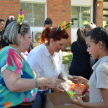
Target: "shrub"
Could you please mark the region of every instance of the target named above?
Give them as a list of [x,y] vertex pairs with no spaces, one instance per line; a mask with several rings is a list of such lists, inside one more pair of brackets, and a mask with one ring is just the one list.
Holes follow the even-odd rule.
[[67,54],[69,55],[64,55],[63,58],[63,64],[68,64],[72,62],[73,54]]

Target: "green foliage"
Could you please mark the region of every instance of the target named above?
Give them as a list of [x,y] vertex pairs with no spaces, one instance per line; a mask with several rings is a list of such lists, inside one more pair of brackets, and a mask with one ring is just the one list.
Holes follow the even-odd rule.
[[73,55],[71,54],[67,54],[69,55],[64,55],[63,58],[63,64],[70,64],[72,61]]
[[106,27],[104,28],[108,27],[108,21],[103,21],[103,27]]
[[[68,70],[69,70],[72,60],[73,56],[73,54],[67,54],[69,55],[64,55],[63,58],[63,63],[67,69]],[[68,71],[68,72],[69,72],[70,71]]]
[[[69,53],[71,54],[63,55],[63,61],[62,61],[65,66],[67,69],[68,70],[69,70],[72,60],[73,56],[73,54]],[[68,72],[69,72],[70,71],[68,71]]]
[[84,20],[83,23],[83,27],[86,27],[84,26],[90,23],[90,21]]

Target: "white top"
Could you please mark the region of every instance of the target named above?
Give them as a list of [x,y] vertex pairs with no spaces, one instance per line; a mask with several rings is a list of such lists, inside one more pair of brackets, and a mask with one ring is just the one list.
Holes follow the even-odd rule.
[[25,59],[26,60],[27,60],[28,54],[27,50],[26,52],[21,52],[21,54]]
[[106,57],[103,57],[97,61],[98,62],[94,64],[92,68],[93,69],[93,73],[90,78],[89,82],[90,92],[90,103],[102,102],[103,100],[101,93],[100,88],[103,88],[108,89],[108,56],[104,56]]
[[62,53],[60,50],[58,53],[54,53],[53,57],[52,58],[45,44],[42,44],[38,46],[33,49],[29,54],[27,60],[30,65],[36,72],[38,77],[58,77],[60,73],[62,61]]

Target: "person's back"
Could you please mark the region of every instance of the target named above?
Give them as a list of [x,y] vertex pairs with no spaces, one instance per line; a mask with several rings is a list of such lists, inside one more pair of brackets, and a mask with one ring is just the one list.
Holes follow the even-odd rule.
[[81,44],[80,48],[77,44],[77,42],[74,42],[71,47],[73,54],[73,59],[69,70],[69,74],[72,75],[82,76],[88,79],[89,79],[89,78],[91,74],[90,57],[90,56],[86,50],[87,50],[87,47],[85,42],[81,42],[80,46]]
[[87,46],[84,39],[84,29],[80,28],[79,28],[77,32],[77,37],[78,35],[77,41],[73,42],[71,46],[71,50],[73,54],[73,57],[71,65],[69,70],[69,74],[72,75],[82,76],[88,79],[90,78],[92,71],[90,64],[90,56],[87,51]]

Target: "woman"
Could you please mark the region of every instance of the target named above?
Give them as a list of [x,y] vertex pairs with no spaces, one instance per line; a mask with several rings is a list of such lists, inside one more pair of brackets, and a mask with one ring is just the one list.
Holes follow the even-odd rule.
[[[69,36],[67,32],[65,31],[67,30],[63,30],[57,33],[56,34],[57,27],[55,27],[51,29],[48,27],[44,29],[41,35],[41,40],[42,44],[36,47],[29,53],[28,58],[27,60],[31,67],[37,72],[37,76],[40,77],[58,77],[60,76],[61,78],[60,74],[62,62],[62,54],[61,50],[65,48],[64,47],[67,42],[67,40]],[[50,92],[49,88],[48,90],[39,90],[33,106],[33,108],[43,108],[42,106],[43,102],[43,98],[44,94],[49,93],[50,93]],[[59,90],[63,91],[61,90],[64,89],[60,86],[57,86],[57,88],[52,90],[55,90],[57,92]],[[37,102],[38,100],[38,104]]]
[[86,34],[92,29],[96,27],[96,25],[95,24],[91,22],[92,23],[87,24],[85,27]]
[[[7,25],[13,21],[16,21],[16,18],[13,16],[9,16],[7,19],[3,32],[4,34],[5,28],[6,30]],[[4,41],[2,36],[4,35],[2,34],[1,39],[0,45],[0,49],[6,46],[9,46],[9,44]]]
[[44,27],[46,28],[47,27],[52,28],[53,24],[52,20],[50,18],[46,18],[45,22],[44,23]]
[[90,78],[92,71],[91,72],[90,60],[90,56],[87,51],[87,46],[85,42],[84,36],[85,34],[84,33],[84,29],[83,28],[79,28],[77,31],[77,41],[73,42],[71,46],[71,50],[73,54],[73,59],[69,70],[69,74],[71,75],[82,76],[88,79]]
[[[0,51],[0,100],[0,107],[6,107],[11,108],[9,107],[16,108],[31,108],[37,92],[38,88],[42,88],[46,87],[51,88],[51,89],[56,87],[59,80],[58,79],[53,77],[46,78],[40,77],[42,78],[36,78],[36,74],[29,65],[26,61],[21,55],[20,53],[23,52],[27,51],[27,50],[32,42],[30,30],[30,26],[29,25],[25,23],[21,25],[20,30],[19,27],[19,23],[15,21],[13,21],[7,26],[3,36],[4,37],[6,42],[10,45],[4,48]],[[18,32],[19,30],[19,34]]]
[[[85,26],[85,30],[86,34],[91,30],[97,27],[96,26],[95,24],[91,22],[92,23],[90,23]],[[99,60],[97,59],[94,60],[92,57],[90,58],[91,66],[92,68],[93,64],[97,62]]]

